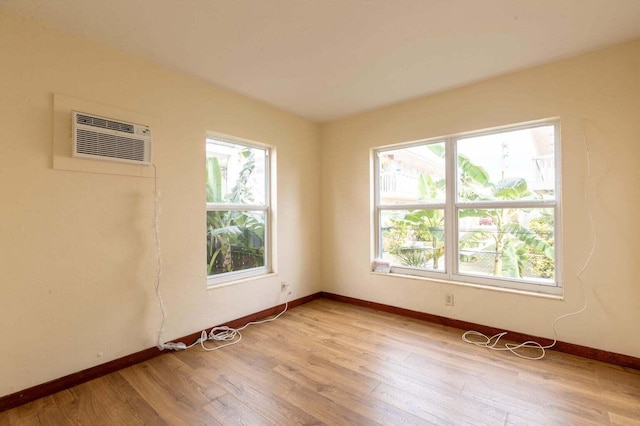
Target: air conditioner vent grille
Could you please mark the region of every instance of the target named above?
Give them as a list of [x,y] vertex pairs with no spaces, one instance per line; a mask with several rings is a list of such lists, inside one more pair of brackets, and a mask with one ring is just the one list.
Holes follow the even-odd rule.
[[76,123],[90,126],[95,127],[102,128],[124,132],[134,134],[134,126],[131,124],[114,121],[97,117],[80,114],[76,114]]
[[131,138],[87,131],[82,129],[77,129],[77,153],[86,155],[107,157],[120,159],[124,159],[143,162],[148,160],[145,157],[145,141]]
[[151,130],[149,126],[124,122],[94,115],[72,111],[72,156],[97,160],[106,160],[124,162],[135,164],[146,165],[152,164],[151,153]]

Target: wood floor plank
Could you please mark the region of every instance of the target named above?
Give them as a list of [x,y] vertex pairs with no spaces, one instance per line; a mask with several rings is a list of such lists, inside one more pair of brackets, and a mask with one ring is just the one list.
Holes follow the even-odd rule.
[[360,389],[344,386],[335,382],[331,376],[319,376],[303,366],[296,367],[292,364],[277,366],[275,371],[303,386],[308,390],[324,396],[335,405],[354,412],[365,418],[369,419],[369,423],[415,425],[424,424],[424,420],[384,402],[384,401],[371,397],[371,392],[367,392]]
[[230,425],[243,425],[250,426],[271,425],[273,424],[259,414],[250,409],[239,400],[232,395],[228,394],[224,394],[208,404],[204,406],[204,410],[211,414],[211,416],[219,420],[221,424]]
[[609,418],[612,425],[621,426],[640,426],[640,420],[627,417],[614,413],[609,413]]
[[341,322],[336,320],[330,316],[322,315],[306,316],[303,314],[292,313],[292,318],[299,318],[300,322],[312,322],[330,336],[327,339],[343,345],[347,345],[354,349],[370,353],[375,353],[388,358],[400,361],[406,358],[411,352],[410,350],[394,345],[386,339],[382,339],[378,329],[359,326],[358,324]]
[[220,424],[217,420],[209,415],[191,401],[186,400],[182,398],[174,392],[170,385],[163,383],[162,375],[158,375],[147,362],[124,369],[119,372],[127,381],[153,408],[166,422],[172,425],[191,425]]
[[317,299],[288,311],[274,322],[251,326],[245,329],[241,343],[216,351],[206,352],[198,346],[186,351],[173,352],[13,409],[0,414],[0,425],[164,425],[321,425],[582,425],[640,425],[640,372],[552,351],[541,361],[524,360],[505,352],[494,352],[461,342],[462,331],[388,313],[325,299]]
[[195,407],[203,406],[224,395],[227,392],[215,383],[210,383],[203,387],[197,380],[198,372],[187,365],[178,357],[168,354],[170,356],[164,356],[155,358],[149,361],[148,365],[155,371],[157,376],[161,378],[163,384],[171,389],[177,399],[187,401]]
[[[336,404],[329,399],[297,382],[279,374],[273,368],[260,374],[253,375],[251,379],[262,389],[270,387],[275,389],[278,398],[295,407],[301,411],[308,414],[322,423],[331,425],[336,424],[367,424],[366,418],[361,416],[349,409]],[[219,355],[226,361],[224,365],[238,373],[247,370],[247,356],[239,356],[237,355],[250,349],[238,346],[236,353],[224,352]]]
[[111,423],[108,413],[105,407],[96,402],[89,391],[89,385],[86,383],[84,384],[55,394],[51,397],[53,404],[47,406],[44,410],[39,413],[39,419],[41,424],[45,425],[49,424],[56,425],[80,424],[84,423],[100,425]]
[[7,421],[0,424],[17,425],[41,425],[39,418],[40,415],[48,411],[48,407],[52,406],[54,411],[56,408],[52,396],[45,397],[4,412],[2,414]]
[[161,426],[167,424],[151,406],[148,402],[141,397],[120,374],[112,374],[100,379],[88,382],[91,391],[95,396],[99,403],[109,408],[109,415],[112,420],[112,424],[117,425],[151,424]]
[[[236,357],[232,354],[226,354],[222,352],[205,352],[196,350],[188,353],[189,358],[202,358],[208,365],[198,368],[195,380],[207,383],[215,383],[226,391],[245,403],[251,409],[259,413],[273,424],[279,425],[290,424],[302,424],[309,425],[322,423],[312,416],[280,398],[279,395],[289,390],[294,384],[281,381],[274,381],[272,377],[258,376],[252,373],[251,369],[245,367],[242,363],[238,363]],[[187,352],[179,354],[183,357]]]

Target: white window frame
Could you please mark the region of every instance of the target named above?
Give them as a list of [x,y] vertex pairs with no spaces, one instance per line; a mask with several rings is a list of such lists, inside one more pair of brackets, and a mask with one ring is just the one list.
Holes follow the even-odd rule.
[[265,204],[244,204],[216,203],[206,202],[206,214],[211,211],[255,211],[264,212],[265,216],[264,245],[264,266],[235,271],[227,272],[211,275],[207,275],[207,287],[211,287],[226,284],[224,285],[251,278],[262,276],[273,272],[271,247],[272,233],[271,180],[272,154],[271,156],[272,147],[252,141],[232,136],[213,133],[208,133],[205,142],[205,146],[208,139],[227,143],[238,146],[263,150],[265,153],[265,189],[264,187],[265,200]]
[[[445,223],[445,263],[444,272],[396,265],[392,265],[390,273],[405,276],[412,276],[449,283],[520,292],[550,295],[562,295],[562,265],[561,154],[560,123],[558,119],[547,119],[531,122],[506,126],[489,130],[476,131],[417,141],[380,147],[372,149],[373,167],[373,209],[374,257],[378,258],[383,257],[381,215],[383,211],[405,210],[444,209]],[[472,206],[486,208],[496,207],[521,208],[550,208],[554,210],[554,283],[537,283],[532,280],[520,280],[511,278],[459,273],[458,218],[458,211]],[[554,126],[555,133],[554,148],[555,184],[553,200],[541,200],[466,202],[457,200],[457,141],[464,138],[488,135],[537,127]],[[444,203],[380,204],[380,154],[388,151],[441,142],[445,143],[446,199]]]

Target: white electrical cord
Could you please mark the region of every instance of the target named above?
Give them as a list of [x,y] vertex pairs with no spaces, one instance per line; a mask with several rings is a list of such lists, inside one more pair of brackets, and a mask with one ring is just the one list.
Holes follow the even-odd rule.
[[[214,351],[237,343],[241,341],[242,337],[241,331],[251,325],[254,325],[266,323],[274,321],[286,312],[288,308],[288,301],[287,301],[283,310],[274,317],[258,321],[249,322],[239,328],[233,328],[226,326],[220,326],[212,328],[207,334],[206,329],[202,331],[201,336],[193,343],[185,348],[186,349],[190,348],[198,344],[206,351]],[[222,342],[226,342],[228,343],[213,347],[206,347],[204,343],[208,340]]]
[[[556,324],[561,320],[567,317],[577,315],[585,311],[588,306],[588,301],[584,283],[581,277],[584,272],[590,263],[597,245],[597,238],[593,213],[588,194],[589,186],[591,179],[591,156],[587,139],[584,121],[582,127],[586,153],[587,175],[585,180],[584,191],[585,202],[587,209],[591,231],[593,239],[590,251],[583,265],[577,274],[577,278],[584,297],[584,305],[579,310],[562,315],[555,319],[552,325],[552,329],[554,334],[554,338],[551,344],[544,346],[535,341],[528,341],[518,344],[507,343],[500,347],[497,346],[500,339],[508,333],[502,332],[490,337],[473,330],[468,331],[463,334],[462,340],[467,343],[497,351],[508,351],[521,358],[532,360],[538,360],[544,358],[546,350],[556,346],[558,334],[556,328]],[[539,356],[534,356],[524,355],[516,351],[524,348],[530,348],[539,349],[541,352]],[[469,336],[475,336],[471,340]]]
[[167,315],[165,306],[161,295],[160,288],[162,269],[162,265],[159,234],[159,214],[160,216],[159,199],[160,195],[157,186],[157,169],[154,163],[153,165],[154,171],[154,228],[156,252],[157,269],[156,280],[156,295],[159,302],[162,318],[157,337],[157,348],[162,351],[166,349],[175,350],[185,349],[186,345],[181,342],[176,343],[172,342],[162,343],[162,336]]
[[154,171],[154,229],[156,252],[157,271],[156,276],[156,294],[159,304],[162,316],[162,318],[157,337],[157,346],[159,350],[170,349],[177,349],[172,342],[167,343],[163,343],[161,339],[163,333],[166,320],[166,309],[161,295],[160,288],[162,269],[162,265],[159,235],[159,214],[160,216],[159,199],[160,196],[157,185],[157,169],[154,163],[153,165]]
[[[192,344],[188,346],[182,342],[162,342],[162,337],[167,316],[166,310],[160,290],[162,267],[159,233],[159,217],[160,213],[159,200],[160,195],[157,186],[157,167],[152,163],[154,170],[154,194],[155,198],[154,207],[154,224],[157,266],[156,283],[156,294],[159,304],[162,316],[161,324],[157,336],[157,348],[162,351],[166,349],[173,350],[182,350],[190,348],[199,343],[205,351],[211,351],[215,350],[238,343],[242,338],[241,331],[250,325],[260,324],[268,322],[274,321],[287,311],[288,307],[288,300],[285,304],[284,310],[272,318],[259,321],[252,321],[237,329],[226,326],[215,327],[207,334],[206,330],[202,331],[201,337]],[[230,342],[225,344],[211,348],[205,347],[204,342],[209,340]]]

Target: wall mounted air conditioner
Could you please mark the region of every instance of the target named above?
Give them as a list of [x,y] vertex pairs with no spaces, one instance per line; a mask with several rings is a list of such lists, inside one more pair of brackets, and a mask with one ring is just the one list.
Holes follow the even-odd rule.
[[76,111],[72,111],[72,156],[76,157],[124,162],[144,165],[151,165],[151,146],[152,142],[150,126],[135,124]]

